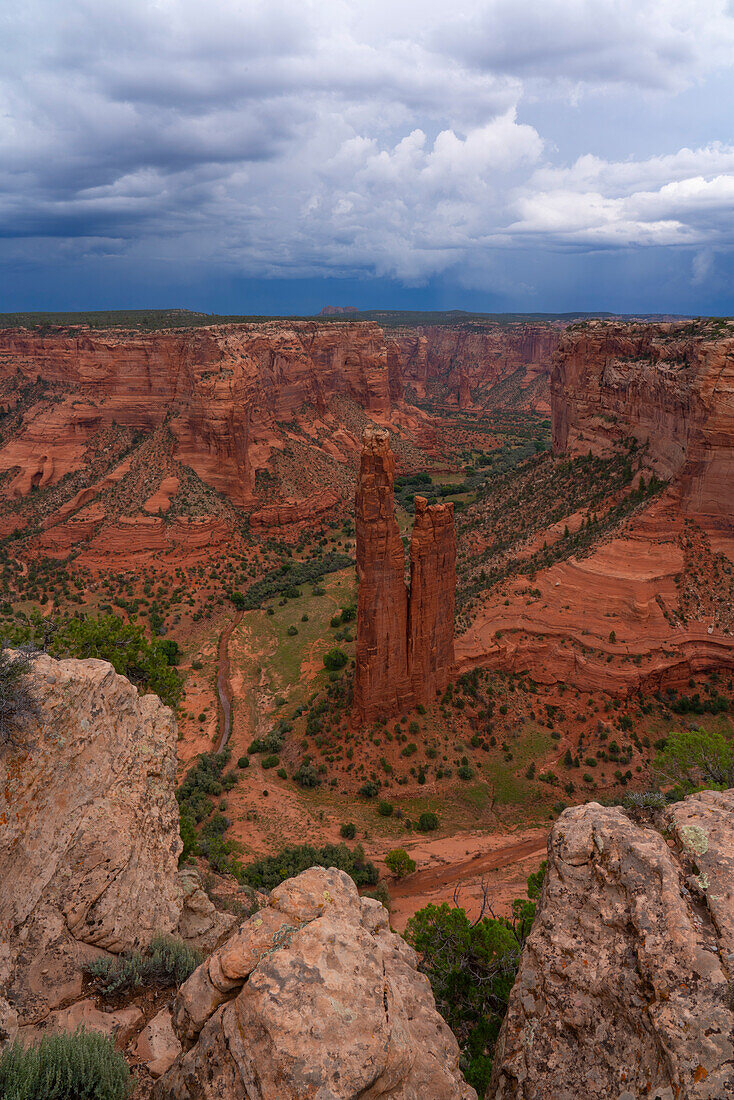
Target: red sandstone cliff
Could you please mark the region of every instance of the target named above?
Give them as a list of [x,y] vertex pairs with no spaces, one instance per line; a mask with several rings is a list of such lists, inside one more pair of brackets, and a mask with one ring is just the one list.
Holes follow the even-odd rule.
[[645,456],[660,476],[671,480],[683,511],[729,526],[734,518],[734,325],[722,326],[711,323],[624,324],[617,322],[594,322],[566,332],[556,353],[551,379],[553,444],[555,453],[603,452],[632,436],[647,448]]
[[453,326],[428,326],[410,330],[402,330],[395,336],[401,352],[403,382],[412,384],[420,395],[424,394],[426,384],[433,381],[442,384],[448,397],[464,408],[491,400],[490,390],[497,385],[509,381],[517,372],[524,371],[518,382],[520,402],[544,412],[549,411],[548,381],[552,357],[561,337],[562,327],[560,323],[523,323],[504,325],[493,323],[476,323]]
[[456,576],[456,544],[452,502],[430,505],[419,495],[415,499],[415,517],[410,549],[411,577],[408,630],[408,664],[414,704],[431,702],[437,692],[445,691],[454,663],[454,615]]
[[348,325],[307,322],[269,322],[147,334],[112,332],[57,333],[43,337],[21,329],[0,331],[0,385],[19,373],[28,384],[39,380],[52,388],[52,399],[40,400],[25,412],[21,430],[0,449],[0,471],[18,468],[10,490],[16,497],[55,482],[82,463],[89,440],[101,429],[115,424],[151,430],[167,421],[176,439],[176,458],[192,467],[204,481],[226,494],[236,505],[253,505],[256,468],[266,466],[276,426],[292,420],[305,404],[325,414],[329,400],[343,394],[376,418],[388,418],[392,408],[386,343],[381,328],[372,322]]
[[356,497],[357,576],[359,581],[355,689],[355,709],[362,720],[371,721],[432,700],[438,690],[445,690],[454,661],[453,643],[456,546],[452,503],[428,506],[424,498],[416,497],[416,513],[411,545],[411,586],[406,588],[404,550],[394,512],[393,495],[395,463],[387,431],[369,428],[364,434],[360,473]]

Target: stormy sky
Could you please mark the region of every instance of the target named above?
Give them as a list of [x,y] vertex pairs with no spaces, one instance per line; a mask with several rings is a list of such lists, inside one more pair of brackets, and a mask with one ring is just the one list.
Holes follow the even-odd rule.
[[328,303],[371,307],[549,311],[592,310],[734,314],[734,0],[419,0],[4,0],[0,8],[0,310],[171,307],[242,313],[313,312]]

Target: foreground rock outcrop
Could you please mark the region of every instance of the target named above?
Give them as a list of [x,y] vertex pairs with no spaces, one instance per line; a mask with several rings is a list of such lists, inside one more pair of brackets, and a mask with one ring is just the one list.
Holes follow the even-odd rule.
[[637,825],[622,810],[591,803],[566,811],[553,828],[548,845],[548,870],[538,914],[526,946],[496,1053],[494,1077],[488,1095],[497,1100],[638,1100],[723,1100],[734,1095],[734,1005],[731,980],[734,973],[734,790],[723,793],[707,791],[666,808],[654,827]]
[[183,891],[177,877],[177,861],[181,846],[176,790],[176,730],[173,714],[155,695],[140,696],[133,686],[102,660],[55,660],[43,654],[33,661],[32,681],[39,712],[0,752],[0,988],[20,1026],[43,1018],[50,1009],[82,993],[79,964],[104,949],[116,952],[149,942],[155,933],[175,931],[182,911]]
[[147,1041],[154,1047],[157,1035],[165,1035],[158,1048],[174,1053],[178,1042],[185,1048],[154,1088],[155,1100],[353,1100],[382,1097],[409,1100],[473,1100],[476,1094],[463,1080],[458,1067],[459,1050],[455,1038],[436,1011],[428,980],[417,972],[415,952],[389,930],[386,910],[372,899],[360,899],[353,881],[341,870],[313,868],[273,890],[268,905],[253,916],[186,981],[175,1000],[172,1024],[160,1017]]
[[364,432],[361,465],[355,504],[358,592],[355,691],[355,710],[365,722],[431,701],[447,684],[454,662],[454,609],[456,574],[456,546],[452,502],[428,505],[424,497],[415,497],[415,518],[410,549],[411,580],[409,589],[405,583],[405,552],[395,516],[393,499],[395,464],[387,430],[369,429]]

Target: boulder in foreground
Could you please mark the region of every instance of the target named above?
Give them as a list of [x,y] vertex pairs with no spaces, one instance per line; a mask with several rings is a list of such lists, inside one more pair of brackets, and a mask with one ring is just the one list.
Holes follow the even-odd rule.
[[181,987],[173,1009],[173,1025],[186,1050],[154,1087],[155,1100],[375,1100],[476,1100],[476,1094],[464,1081],[459,1070],[459,1051],[455,1038],[437,1012],[427,979],[416,970],[416,955],[403,939],[389,931],[386,910],[372,899],[360,899],[353,881],[342,870],[311,868],[272,891],[268,905],[246,921]]
[[621,809],[591,803],[563,812],[550,835],[548,870],[536,920],[526,945],[496,1052],[493,1080],[487,1095],[497,1100],[626,1100],[723,1100],[734,1095],[734,1004],[731,981],[734,970],[734,792],[704,791],[666,808],[655,821],[657,827],[636,825]]

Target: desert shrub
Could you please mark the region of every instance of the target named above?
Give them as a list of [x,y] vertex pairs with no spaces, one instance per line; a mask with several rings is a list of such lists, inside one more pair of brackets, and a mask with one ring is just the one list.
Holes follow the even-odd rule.
[[368,780],[360,787],[358,793],[363,797],[367,799],[371,799],[376,797],[379,791],[377,784],[373,780]]
[[176,794],[182,816],[187,817],[194,824],[198,824],[210,815],[214,807],[212,798],[221,795],[223,791],[222,774],[229,759],[229,752],[217,754],[209,753],[201,755],[185,777]]
[[350,875],[358,886],[375,885],[378,880],[378,874],[373,864],[366,859],[363,848],[359,845],[352,850],[344,844],[329,844],[319,848],[308,845],[285,847],[280,853],[254,861],[243,868],[240,877],[244,883],[255,888],[272,889],[281,882],[313,866],[336,867]]
[[343,823],[340,828],[340,835],[346,839],[353,839],[356,834],[356,827],[354,823]]
[[279,766],[280,760],[279,755],[271,754],[261,759],[261,765],[263,769],[268,769]]
[[298,628],[294,625],[290,625],[287,630],[287,635],[292,637],[298,635]]
[[387,886],[383,881],[379,881],[375,887],[371,889],[364,890],[362,896],[373,898],[378,901],[390,912],[391,908],[391,902],[389,892]]
[[295,775],[295,779],[302,788],[307,789],[312,789],[320,785],[320,780],[318,772],[315,766],[309,761],[303,761]]
[[184,943],[181,939],[172,936],[160,935],[154,938],[147,952],[134,951],[112,958],[102,958],[83,965],[84,972],[101,995],[109,997],[141,987],[179,986],[189,977],[202,961],[201,953]]
[[38,711],[33,697],[31,684],[27,677],[31,669],[31,663],[28,655],[20,653],[11,654],[4,648],[0,648],[0,744],[10,741],[13,733],[26,718],[34,717]]
[[388,869],[398,880],[415,871],[416,863],[403,848],[397,848],[388,852],[385,858],[385,863]]
[[392,815],[394,810],[393,804],[385,800],[381,800],[378,805],[378,814],[384,817],[388,817]]
[[333,648],[324,655],[323,661],[325,668],[329,671],[337,671],[344,667],[347,663],[348,659],[347,655],[339,648]]
[[626,794],[623,801],[623,805],[629,809],[656,810],[664,808],[668,804],[668,800],[662,792],[656,791],[639,792],[634,791]]
[[471,780],[475,775],[473,768],[467,764],[462,764],[457,770],[457,776],[461,779],[465,781]]
[[250,762],[249,760],[249,756],[246,755],[239,758],[237,762],[237,766],[241,769],[245,769],[245,768],[249,767]]
[[198,839],[194,823],[190,816],[180,811],[180,834],[183,844],[183,848],[179,858],[179,865],[183,864],[191,857],[196,855],[198,851]]
[[278,753],[283,747],[285,740],[285,731],[279,723],[279,726],[268,734],[263,737],[253,740],[248,747],[248,754],[261,753],[270,755]]
[[38,1043],[25,1046],[18,1042],[5,1047],[0,1054],[0,1099],[5,1100],[126,1100],[131,1095],[134,1082],[123,1056],[107,1036],[79,1028],[75,1033],[44,1036]]
[[425,811],[420,814],[417,825],[418,830],[422,832],[428,832],[437,830],[439,826],[439,819],[437,814],[431,811]]

